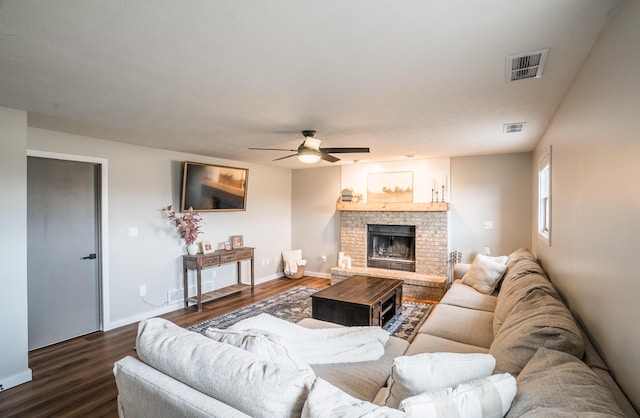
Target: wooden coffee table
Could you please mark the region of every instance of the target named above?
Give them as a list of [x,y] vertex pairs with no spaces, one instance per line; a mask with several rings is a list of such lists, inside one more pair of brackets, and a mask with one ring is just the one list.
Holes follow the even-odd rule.
[[312,294],[312,318],[332,322],[348,326],[383,326],[402,310],[402,290],[403,280],[355,275],[348,278],[336,284]]

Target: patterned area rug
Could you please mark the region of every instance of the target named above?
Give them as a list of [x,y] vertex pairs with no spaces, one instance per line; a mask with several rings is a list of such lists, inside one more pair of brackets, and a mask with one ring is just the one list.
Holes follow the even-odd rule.
[[[310,295],[319,289],[302,286],[297,286],[289,290],[261,301],[194,325],[187,329],[202,333],[209,327],[226,328],[243,319],[263,313],[267,313],[276,317],[295,323],[301,320],[312,316]],[[432,305],[413,302],[403,302],[402,312],[394,317],[384,328],[395,336],[411,341],[419,328],[423,323],[432,309]]]

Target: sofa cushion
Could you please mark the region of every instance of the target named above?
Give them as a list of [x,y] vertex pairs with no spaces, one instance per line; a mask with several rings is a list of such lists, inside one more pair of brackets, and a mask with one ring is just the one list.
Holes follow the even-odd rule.
[[527,260],[537,262],[537,259],[529,249],[525,248],[520,248],[509,254],[506,264],[508,271],[512,269],[517,264],[523,260]]
[[501,290],[508,286],[514,282],[529,274],[539,274],[547,278],[545,273],[535,256],[527,249],[519,249],[509,255],[507,263],[507,269],[504,278],[500,284],[500,288]]
[[517,378],[517,393],[507,417],[533,417],[537,418],[569,416],[574,417],[592,416],[621,417],[625,416],[614,400],[613,396],[598,376],[582,362],[570,354],[541,347],[530,360]]
[[485,294],[492,294],[505,272],[507,267],[502,261],[506,262],[506,258],[497,260],[496,258],[485,256],[481,254],[478,254],[472,264],[468,272],[462,277],[462,283],[472,287],[478,291]]
[[508,412],[516,392],[516,379],[507,373],[489,376],[450,388],[432,392],[426,392],[403,400],[400,405],[400,409],[416,417],[468,417],[501,418]]
[[467,344],[489,348],[493,340],[493,313],[485,311],[478,310],[443,304],[438,304],[432,311],[423,326],[419,329],[418,333],[424,333]]
[[[356,363],[316,365],[311,366],[318,377],[322,378],[348,394],[361,400],[372,401],[382,386],[386,384],[390,373],[394,358],[404,355],[409,345],[408,341],[395,337],[389,337],[385,349],[384,355],[377,360],[360,362]],[[341,328],[342,325],[306,318],[297,323],[308,328]]]
[[440,337],[427,334],[417,334],[405,354],[406,356],[424,353],[439,352],[466,353],[488,353],[488,348],[476,346],[450,340]]
[[397,408],[402,400],[426,392],[451,387],[490,375],[495,368],[495,360],[491,355],[485,354],[442,353],[424,353],[411,356],[404,356],[398,357],[394,360],[388,385],[388,393],[384,404],[393,408]]
[[302,370],[261,360],[253,354],[230,345],[214,341],[198,333],[189,331],[161,318],[153,318],[140,322],[136,342],[137,354],[142,361],[172,377],[237,409],[253,417],[299,416],[315,376],[310,369]]
[[493,333],[496,335],[509,314],[517,304],[533,290],[539,289],[561,301],[561,298],[553,286],[546,277],[536,273],[532,273],[521,277],[518,281],[502,288],[499,293],[497,299],[496,307],[494,311],[493,326]]
[[355,363],[315,365],[311,365],[316,375],[322,378],[350,395],[362,400],[371,401],[373,400],[381,387],[385,385],[390,374],[394,358],[403,355],[407,349],[409,345],[408,341],[395,337],[390,337],[385,347],[385,353],[380,359],[373,361],[367,361]]
[[497,301],[497,296],[490,295],[481,293],[469,286],[459,283],[453,283],[452,285],[440,301],[439,304],[444,304],[485,311],[489,312],[493,312],[495,309]]
[[543,291],[538,289],[532,291],[515,306],[503,324],[490,347],[489,351],[496,359],[496,373],[508,372],[516,377],[535,353],[539,347],[545,347],[560,350],[571,354],[579,358],[583,355],[584,347],[581,333],[573,317],[565,305]]
[[611,393],[616,403],[620,408],[626,418],[639,418],[640,416],[620,387],[608,371],[596,367],[591,369],[602,381],[604,385]]
[[312,387],[302,411],[302,418],[316,418],[320,417],[335,418],[357,418],[361,417],[374,418],[383,418],[406,417],[406,414],[401,411],[383,406],[379,406],[372,403],[354,398],[321,378],[317,378]]
[[261,359],[270,362],[279,363],[300,369],[308,369],[310,366],[299,358],[299,357],[292,349],[288,347],[283,339],[276,335],[263,330],[243,330],[219,329],[211,327],[206,330],[204,335],[216,341],[232,345],[245,350],[254,354]]

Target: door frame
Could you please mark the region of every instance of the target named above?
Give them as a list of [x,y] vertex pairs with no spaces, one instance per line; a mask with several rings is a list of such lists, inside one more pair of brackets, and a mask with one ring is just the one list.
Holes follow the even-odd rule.
[[109,271],[108,220],[108,159],[86,156],[58,153],[27,149],[27,157],[36,157],[61,160],[93,163],[99,165],[100,175],[100,184],[98,185],[100,197],[100,218],[98,223],[99,247],[97,250],[99,265],[98,270],[98,284],[100,297],[99,310],[99,330],[106,331],[113,328],[110,322],[109,285]]

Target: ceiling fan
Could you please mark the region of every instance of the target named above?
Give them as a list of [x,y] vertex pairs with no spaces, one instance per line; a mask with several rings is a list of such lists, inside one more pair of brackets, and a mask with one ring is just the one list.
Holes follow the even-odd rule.
[[350,147],[322,148],[320,146],[321,140],[314,137],[316,132],[315,130],[303,130],[302,133],[305,139],[301,145],[296,149],[253,148],[248,148],[251,150],[264,150],[287,151],[294,152],[296,153],[275,159],[273,161],[281,160],[292,157],[297,156],[299,161],[306,163],[316,163],[321,159],[333,163],[341,159],[329,154],[340,153],[370,153],[369,147],[363,148]]

